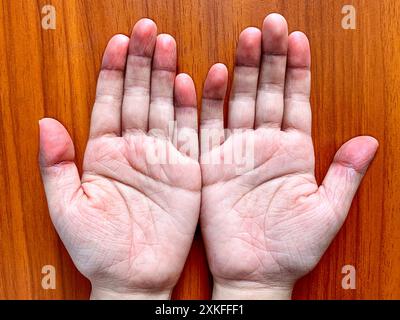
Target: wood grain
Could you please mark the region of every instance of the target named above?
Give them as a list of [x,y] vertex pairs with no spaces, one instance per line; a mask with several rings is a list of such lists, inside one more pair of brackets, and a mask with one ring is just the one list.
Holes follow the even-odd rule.
[[[288,19],[290,30],[303,30],[311,40],[313,62],[312,76],[313,133],[316,151],[316,173],[320,182],[336,150],[344,141],[355,135],[368,134],[375,136],[380,142],[379,152],[360,189],[345,225],[315,270],[297,284],[294,295],[295,299],[400,299],[400,204],[398,191],[400,187],[400,33],[400,2],[396,0],[294,0],[286,1],[244,0],[240,1],[192,0],[147,1],[131,0],[0,0],[0,200],[0,299],[87,299],[90,291],[90,285],[75,268],[51,224],[37,164],[38,136],[37,121],[44,116],[55,117],[66,126],[74,139],[77,151],[77,162],[81,163],[88,133],[89,117],[95,93],[96,80],[103,50],[109,38],[116,33],[129,34],[132,26],[141,16],[155,19],[160,32],[171,33],[178,41],[179,71],[192,74],[199,96],[207,70],[214,62],[224,62],[232,72],[235,45],[240,31],[247,26],[260,26],[265,14],[278,11]],[[175,299],[205,299],[210,297],[212,280],[209,275],[200,233],[198,232],[184,272],[174,294]],[[46,4],[55,5],[57,12],[57,30],[41,29],[41,8]],[[345,30],[341,28],[342,8],[344,4],[353,4],[357,10],[357,30]],[[357,290],[343,290],[341,268],[349,263],[357,269]],[[43,265],[54,265],[57,271],[57,290],[43,290],[41,285]]]

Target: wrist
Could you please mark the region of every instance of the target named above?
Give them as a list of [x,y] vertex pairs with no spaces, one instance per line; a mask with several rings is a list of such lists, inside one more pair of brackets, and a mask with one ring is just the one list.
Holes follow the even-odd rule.
[[290,300],[292,295],[293,286],[272,287],[268,287],[260,285],[255,285],[251,283],[222,283],[214,281],[213,294],[212,300]]
[[89,300],[168,300],[171,298],[172,290],[149,291],[126,291],[122,292],[101,288],[96,287],[92,287],[91,295]]

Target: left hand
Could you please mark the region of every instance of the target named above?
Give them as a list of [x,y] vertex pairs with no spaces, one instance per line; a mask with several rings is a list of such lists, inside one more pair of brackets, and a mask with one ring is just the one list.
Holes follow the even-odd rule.
[[[131,38],[121,35],[114,36],[110,41],[105,52],[98,82],[96,100],[92,113],[90,135],[85,154],[81,178],[74,162],[74,145],[66,129],[55,119],[44,119],[40,121],[40,165],[51,217],[57,230],[76,266],[92,282],[92,298],[133,299],[168,298],[181,273],[190,248],[198,221],[200,202],[201,175],[198,160],[197,114],[195,89],[191,77],[183,74],[176,76],[176,41],[169,35],[157,35],[156,25],[150,19],[143,19],[134,26]],[[179,139],[171,139],[172,133],[169,129],[176,119],[176,125],[173,129]]]

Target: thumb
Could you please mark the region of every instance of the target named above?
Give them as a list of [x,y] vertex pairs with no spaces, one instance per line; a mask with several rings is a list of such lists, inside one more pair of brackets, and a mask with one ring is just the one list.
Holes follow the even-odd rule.
[[362,136],[351,139],[347,142],[338,150],[321,186],[319,192],[323,192],[334,209],[338,219],[342,222],[345,220],[353,199],[363,177],[367,170],[370,163],[373,159],[379,145],[375,138],[367,136]]
[[75,153],[73,143],[68,133],[61,123],[56,120],[49,118],[45,118],[39,121],[40,135],[40,143],[39,162],[50,213],[53,219],[61,215],[68,206],[70,202],[80,189],[81,183],[78,171],[74,161]]

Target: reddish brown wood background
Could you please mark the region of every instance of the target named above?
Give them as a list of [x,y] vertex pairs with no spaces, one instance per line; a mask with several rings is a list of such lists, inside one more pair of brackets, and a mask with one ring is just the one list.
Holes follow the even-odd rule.
[[[315,270],[297,284],[293,298],[308,299],[400,299],[400,125],[400,2],[396,0],[292,0],[288,1],[268,0],[217,1],[213,0],[171,0],[167,1],[137,0],[0,0],[0,92],[1,96],[0,143],[0,299],[87,299],[90,291],[89,283],[76,270],[51,224],[37,165],[38,133],[37,121],[44,116],[55,117],[64,123],[74,138],[77,151],[77,161],[81,163],[87,137],[90,112],[94,97],[96,80],[103,50],[109,38],[116,33],[129,34],[132,26],[140,17],[149,17],[155,20],[161,32],[169,33],[176,37],[178,45],[179,71],[190,73],[194,77],[199,95],[208,69],[215,62],[225,62],[232,72],[235,45],[240,31],[247,26],[260,26],[266,13],[278,12],[287,17],[290,29],[306,31],[311,41],[313,62],[313,130],[317,161],[316,172],[319,179],[323,177],[336,149],[347,139],[358,134],[371,134],[380,140],[380,150],[355,200],[347,222]],[[173,297],[181,299],[201,299],[210,297],[211,284],[201,239],[197,234],[188,263]],[[41,7],[46,4],[55,5],[57,12],[57,29],[48,31],[41,29]],[[357,272],[357,290],[343,290],[341,286],[341,267],[348,264],[355,265]],[[43,290],[41,286],[41,268],[45,265],[55,265],[57,272],[57,290]],[[342,8],[346,4],[353,4],[357,11],[357,30],[345,30],[341,28]]]

